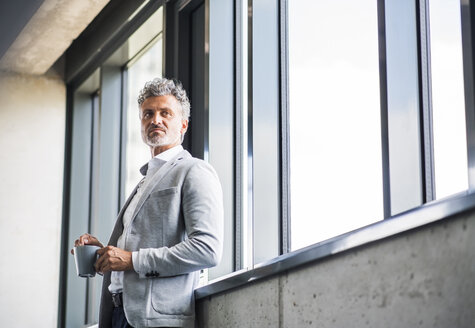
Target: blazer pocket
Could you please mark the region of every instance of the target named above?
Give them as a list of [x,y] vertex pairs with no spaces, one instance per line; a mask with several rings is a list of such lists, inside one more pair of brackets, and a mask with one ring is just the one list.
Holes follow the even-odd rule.
[[151,193],[151,196],[154,197],[159,197],[168,195],[178,193],[178,187],[170,187],[172,188],[168,188],[155,191]]
[[193,275],[188,274],[179,275],[177,276],[152,278],[152,306],[155,311],[162,314],[177,315],[190,315],[193,313],[194,299],[194,292]]

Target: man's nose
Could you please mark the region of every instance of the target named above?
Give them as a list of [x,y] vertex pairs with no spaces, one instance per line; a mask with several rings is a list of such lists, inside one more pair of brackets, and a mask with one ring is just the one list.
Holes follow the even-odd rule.
[[154,113],[154,114],[152,118],[152,123],[157,124],[161,124],[162,122],[162,118],[159,112],[158,112]]

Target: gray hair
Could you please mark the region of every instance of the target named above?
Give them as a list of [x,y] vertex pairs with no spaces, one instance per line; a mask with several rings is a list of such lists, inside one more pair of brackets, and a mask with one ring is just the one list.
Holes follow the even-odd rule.
[[138,100],[137,98],[139,107],[144,103],[147,98],[155,96],[173,95],[177,100],[180,104],[182,109],[182,118],[188,120],[190,115],[190,108],[191,106],[185,90],[181,82],[175,79],[160,78],[156,78],[151,81],[145,83],[144,87],[139,93]]

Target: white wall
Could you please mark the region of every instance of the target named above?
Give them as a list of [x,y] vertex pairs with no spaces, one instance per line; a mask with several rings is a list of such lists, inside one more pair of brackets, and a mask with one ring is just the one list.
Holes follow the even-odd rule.
[[2,327],[56,327],[59,283],[59,266],[61,223],[66,94],[64,83],[58,77],[34,76],[0,73],[0,252],[0,317]]

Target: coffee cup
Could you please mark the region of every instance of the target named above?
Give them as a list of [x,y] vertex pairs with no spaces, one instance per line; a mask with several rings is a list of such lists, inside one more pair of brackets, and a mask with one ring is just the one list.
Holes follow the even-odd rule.
[[84,245],[82,246],[78,246],[74,247],[74,256],[76,265],[77,275],[80,277],[94,277],[96,273],[94,265],[99,256],[96,251],[100,249],[100,247],[93,245]]

